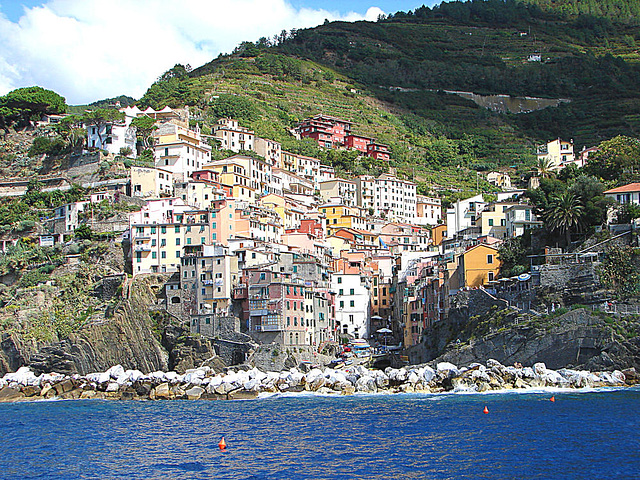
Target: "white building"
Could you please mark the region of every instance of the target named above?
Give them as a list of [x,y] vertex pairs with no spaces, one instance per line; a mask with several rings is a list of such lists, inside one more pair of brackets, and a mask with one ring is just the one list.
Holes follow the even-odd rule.
[[200,181],[190,180],[192,181],[178,182],[174,186],[175,197],[180,198],[187,204],[195,208],[202,209],[210,208],[212,201],[225,198],[225,192],[216,185],[210,182],[204,181]]
[[562,169],[566,166],[575,162],[573,140],[569,141],[564,141],[559,138],[538,147],[537,150],[537,157],[538,161],[544,160],[548,161],[551,169],[556,170]]
[[476,221],[486,204],[481,193],[477,195],[463,200],[459,200],[448,209],[446,213],[447,217],[446,223],[447,227],[447,234],[446,238],[452,238],[458,233],[468,228],[476,225]]
[[224,118],[219,120],[217,124],[214,128],[214,135],[217,140],[219,140],[221,148],[238,152],[242,150],[249,151],[255,151],[254,144],[255,140],[255,136],[254,132],[244,127],[239,126],[238,121],[228,118]]
[[506,234],[507,238],[516,237],[523,235],[529,229],[542,227],[543,223],[537,219],[533,212],[533,207],[530,205],[522,204],[518,204],[507,208],[504,213],[506,218]]
[[180,181],[189,178],[192,173],[211,161],[211,146],[203,142],[198,124],[192,130],[172,123],[164,123],[154,133],[155,142],[154,151],[155,167],[172,172],[174,180]]
[[319,190],[321,199],[325,202],[329,202],[333,198],[339,197],[341,199],[341,203],[347,206],[357,206],[357,187],[354,181],[337,178],[335,179],[322,182],[319,183]]
[[336,273],[332,275],[331,284],[331,290],[336,293],[335,302],[335,313],[336,327],[339,333],[343,335],[350,335],[356,338],[368,338],[370,334],[369,329],[370,295],[369,287],[366,279],[359,273],[354,274]]
[[429,197],[420,195],[416,195],[416,217],[414,220],[414,224],[426,226],[426,225],[433,226],[441,223],[443,217],[442,214],[442,209],[441,200],[438,198]]
[[99,125],[86,125],[87,135],[87,147],[105,150],[114,155],[118,155],[122,149],[129,149],[131,152],[130,157],[136,158],[136,127],[131,125],[132,120],[136,117],[125,115],[123,122],[110,122]]

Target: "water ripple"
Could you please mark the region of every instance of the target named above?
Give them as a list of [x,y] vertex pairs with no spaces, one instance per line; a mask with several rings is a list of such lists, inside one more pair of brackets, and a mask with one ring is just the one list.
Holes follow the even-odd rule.
[[[127,402],[88,401],[0,404],[0,478],[57,478],[286,479],[419,479],[478,478],[491,479],[534,478],[631,478],[637,475],[640,459],[637,431],[640,423],[637,407],[640,393],[636,388],[621,391],[584,393],[566,392],[556,394],[556,403],[548,402],[549,394],[459,395],[415,395],[342,397],[276,396],[248,402],[221,402],[217,401]],[[224,435],[228,449],[221,453],[217,445]],[[483,405],[488,405],[489,415],[482,414]]]

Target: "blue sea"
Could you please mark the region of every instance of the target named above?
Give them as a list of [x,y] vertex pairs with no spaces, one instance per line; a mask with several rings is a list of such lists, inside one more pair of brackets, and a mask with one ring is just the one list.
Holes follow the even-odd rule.
[[[276,395],[249,401],[45,401],[29,403],[0,404],[0,479],[85,479],[423,479],[640,478],[640,388],[612,390],[474,394],[412,394],[353,396]],[[217,445],[224,435],[227,447],[223,453]]]

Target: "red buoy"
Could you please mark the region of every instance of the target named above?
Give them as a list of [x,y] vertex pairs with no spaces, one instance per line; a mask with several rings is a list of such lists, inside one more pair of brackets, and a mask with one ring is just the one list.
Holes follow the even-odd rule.
[[218,445],[220,450],[226,450],[226,444],[225,439],[223,436]]
[[555,396],[552,396],[550,399],[551,402],[555,402]]
[[488,414],[489,412],[487,406],[485,406],[483,412],[484,414]]

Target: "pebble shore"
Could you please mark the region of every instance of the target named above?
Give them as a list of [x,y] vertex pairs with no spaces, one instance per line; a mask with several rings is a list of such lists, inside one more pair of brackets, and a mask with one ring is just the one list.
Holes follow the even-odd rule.
[[228,369],[226,373],[216,373],[209,366],[190,370],[183,374],[161,371],[145,374],[137,370],[125,370],[120,364],[102,372],[70,376],[54,373],[36,375],[26,366],[13,373],[7,373],[0,380],[0,402],[28,401],[50,399],[164,400],[181,399],[196,400],[200,399],[219,400],[252,399],[263,393],[294,392],[315,392],[322,394],[351,395],[357,393],[401,393],[480,392],[516,389],[532,389],[546,387],[573,388],[620,387],[637,383],[639,379],[634,368],[609,372],[593,372],[563,368],[558,370],[547,369],[544,363],[537,363],[531,367],[505,366],[494,360],[489,360],[484,364],[475,363],[465,367],[458,367],[450,363],[439,363],[433,368],[427,365],[406,366],[399,369],[371,370],[361,366],[334,369],[323,367],[312,368],[305,373],[295,368],[280,372],[266,372],[246,366]]

